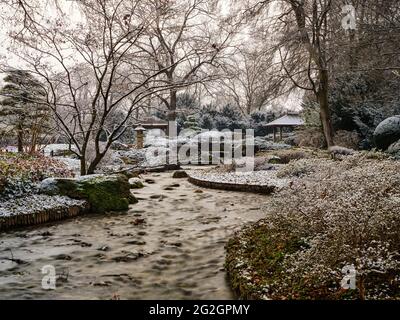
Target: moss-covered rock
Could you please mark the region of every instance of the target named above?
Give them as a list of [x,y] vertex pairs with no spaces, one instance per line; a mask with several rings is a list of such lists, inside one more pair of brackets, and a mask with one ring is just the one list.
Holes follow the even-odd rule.
[[124,171],[120,173],[127,177],[127,179],[136,178],[139,176],[140,172],[140,170],[126,170],[128,171]]
[[53,178],[47,179],[42,182],[40,186],[40,192],[49,195],[64,195],[76,199],[86,199],[90,204],[92,212],[118,211],[127,210],[130,203],[136,203],[137,201],[135,197],[130,193],[130,185],[127,178],[123,175],[91,175],[78,178],[79,179]]
[[144,187],[143,182],[138,178],[133,178],[129,179],[130,188],[133,189],[139,189]]
[[174,172],[172,177],[175,178],[187,178],[188,176],[188,174],[183,170],[179,170]]

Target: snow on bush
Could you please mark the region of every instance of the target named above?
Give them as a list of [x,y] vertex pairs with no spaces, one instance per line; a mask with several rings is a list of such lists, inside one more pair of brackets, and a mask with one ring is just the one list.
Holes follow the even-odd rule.
[[315,159],[298,159],[300,160],[290,162],[286,165],[280,168],[277,174],[277,177],[282,178],[301,177],[309,174],[314,172],[317,165],[322,165],[320,164],[324,162],[324,160]]
[[34,156],[25,154],[13,153],[7,153],[0,152],[0,175],[9,178],[25,178],[34,181],[39,181],[44,179],[44,178],[57,176],[58,177],[68,177],[72,175],[71,171],[67,169],[63,163],[55,159],[39,155]]
[[49,177],[68,177],[73,176],[72,171],[67,168],[65,164],[55,159],[39,155],[34,156],[25,154],[2,152],[0,152],[0,175],[1,179],[0,186],[0,198],[4,200],[5,199],[20,197],[28,193],[32,193],[36,191],[36,182],[37,182]]
[[265,221],[265,238],[269,241],[267,246],[274,244],[278,261],[271,270],[263,270],[267,273],[271,272],[266,283],[268,295],[275,298],[289,297],[338,298],[344,291],[340,284],[344,276],[341,268],[354,264],[356,271],[356,290],[348,297],[366,299],[384,299],[400,297],[400,162],[388,160],[375,161],[367,154],[358,153],[338,162],[323,160],[298,160],[280,171],[281,176],[302,176],[302,179],[294,179],[289,188],[284,189],[276,195],[267,210]]

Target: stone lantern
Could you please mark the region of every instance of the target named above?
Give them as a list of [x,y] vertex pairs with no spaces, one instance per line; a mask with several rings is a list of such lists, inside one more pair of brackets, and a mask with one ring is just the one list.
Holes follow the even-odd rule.
[[142,149],[144,145],[144,132],[147,130],[140,124],[133,130],[136,132],[137,144],[137,149]]

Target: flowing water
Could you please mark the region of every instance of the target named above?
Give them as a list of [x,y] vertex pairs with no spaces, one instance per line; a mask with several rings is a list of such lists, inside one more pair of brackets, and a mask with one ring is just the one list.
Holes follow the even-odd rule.
[[[225,251],[224,246],[230,235],[247,222],[255,221],[263,217],[261,207],[269,198],[264,195],[232,192],[198,188],[192,185],[184,179],[172,179],[172,172],[144,175],[143,179],[152,179],[156,183],[145,183],[145,188],[134,191],[140,202],[132,206],[128,212],[81,216],[77,218],[22,230],[16,230],[0,234],[0,298],[7,299],[109,299],[113,298],[128,299],[230,299],[234,298],[227,283],[224,268]],[[54,266],[57,275],[56,290],[46,290],[42,288],[42,268],[47,265]]]

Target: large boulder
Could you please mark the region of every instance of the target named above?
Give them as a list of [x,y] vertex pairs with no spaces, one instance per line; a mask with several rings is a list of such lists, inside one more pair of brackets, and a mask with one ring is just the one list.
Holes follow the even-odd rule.
[[379,124],[375,130],[374,134],[373,134],[375,146],[381,150],[387,150],[390,145],[391,145],[400,139],[400,115],[397,115],[386,119]]
[[130,185],[127,178],[123,175],[119,174],[117,175],[92,175],[81,177],[76,179],[60,178],[51,178],[43,180],[39,187],[39,191],[44,194],[68,196],[74,199],[84,199],[88,201],[93,212],[120,211],[129,209],[129,203],[136,203],[137,201],[135,197],[130,193]]
[[179,178],[187,178],[188,176],[188,174],[183,170],[178,170],[174,172],[172,178],[178,179]]

